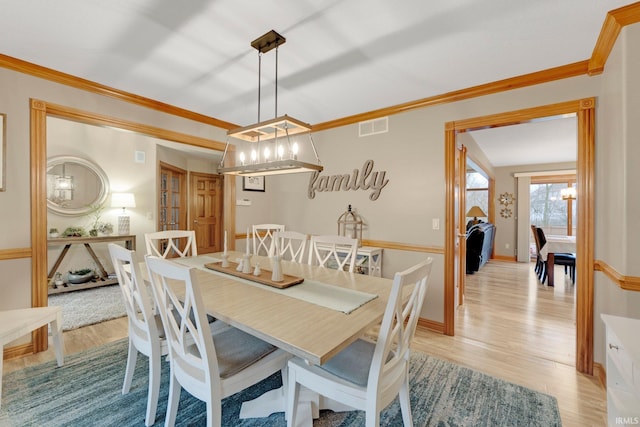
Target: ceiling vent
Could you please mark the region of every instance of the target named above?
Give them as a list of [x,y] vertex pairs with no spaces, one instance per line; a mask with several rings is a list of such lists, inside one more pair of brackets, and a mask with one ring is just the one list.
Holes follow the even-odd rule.
[[388,117],[381,118],[365,121],[359,123],[359,137],[363,137],[377,134],[386,133],[388,132]]

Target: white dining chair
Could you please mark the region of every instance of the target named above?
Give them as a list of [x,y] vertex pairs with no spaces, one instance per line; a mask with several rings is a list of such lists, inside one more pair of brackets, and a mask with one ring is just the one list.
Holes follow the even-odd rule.
[[[322,395],[356,409],[366,411],[366,427],[379,427],[380,412],[398,396],[400,404],[404,426],[413,426],[410,404],[409,375],[410,348],[424,300],[432,264],[432,257],[404,271],[396,273],[376,342],[360,339],[353,343],[322,365],[310,365],[307,361],[294,357],[288,363],[287,427],[295,426],[300,386],[306,387]],[[412,293],[404,304],[403,293],[407,289]]]
[[129,393],[135,369],[138,353],[141,353],[149,358],[149,387],[145,425],[150,426],[154,424],[155,420],[160,387],[161,367],[162,356],[168,354],[168,347],[160,317],[154,309],[153,297],[148,291],[147,286],[142,279],[139,265],[140,261],[134,252],[114,243],[109,243],[108,248],[122,294],[128,319],[128,328],[129,346],[127,363],[122,391],[123,395]]
[[252,230],[253,234],[253,255],[268,255],[270,250],[271,243],[273,239],[273,233],[277,231],[284,231],[286,226],[279,224],[258,224],[253,226]]
[[[147,255],[146,260],[149,276],[155,297],[158,304],[169,346],[170,373],[169,396],[165,426],[172,427],[175,423],[180,395],[182,388],[198,399],[206,402],[207,426],[221,426],[221,400],[251,386],[276,372],[281,371],[286,382],[286,362],[290,356],[285,352],[260,339],[233,327],[229,327],[213,335],[204,332],[207,316],[194,268],[185,267],[170,260]],[[174,286],[178,286],[185,295],[179,298],[174,290]],[[187,340],[189,334],[193,336],[194,344],[190,346]]]
[[195,231],[191,230],[166,230],[145,234],[145,239],[147,254],[164,258],[171,257],[176,257],[197,256],[197,247]]
[[276,252],[276,241],[279,254],[285,260],[291,260],[299,263],[303,262],[303,259],[308,239],[308,235],[306,234],[294,231],[277,231],[273,233],[273,237],[269,251],[269,257],[274,256]]
[[358,246],[358,239],[337,235],[323,235],[321,236],[311,236],[308,260],[308,265],[317,265],[323,267],[334,267],[340,270],[347,270],[350,272],[354,272],[356,261],[356,257]]

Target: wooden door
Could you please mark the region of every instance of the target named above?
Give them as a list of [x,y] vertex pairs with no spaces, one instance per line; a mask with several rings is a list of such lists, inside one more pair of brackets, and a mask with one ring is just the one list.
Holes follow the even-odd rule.
[[221,175],[216,175],[200,173],[190,173],[190,193],[189,222],[196,234],[197,248],[199,254],[222,251],[223,215],[223,179]]
[[456,228],[458,232],[458,248],[457,252],[458,264],[458,269],[457,276],[455,281],[457,289],[456,307],[464,304],[465,285],[466,273],[466,179],[466,171],[467,167],[466,158],[466,146],[456,143],[456,174],[457,180],[455,190],[458,195],[458,202],[456,208],[457,215]]
[[187,190],[186,171],[180,168],[161,162],[160,165],[160,170],[158,206],[158,231],[173,230],[188,230],[187,217]]

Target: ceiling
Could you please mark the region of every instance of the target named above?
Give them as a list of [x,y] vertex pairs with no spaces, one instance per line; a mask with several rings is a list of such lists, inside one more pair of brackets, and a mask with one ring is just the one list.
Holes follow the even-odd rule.
[[500,167],[568,162],[575,162],[577,157],[577,117],[573,114],[565,117],[550,117],[516,125],[507,126],[476,130],[469,132],[472,139],[480,148],[494,167]]
[[261,120],[285,113],[305,122],[315,124],[491,82],[589,59],[608,11],[633,2],[620,0],[545,0],[518,2],[511,0],[405,0],[399,3],[386,0],[199,0],[183,1],[137,0],[19,0],[6,7],[0,15],[0,53],[125,91],[243,126],[258,121],[258,52],[249,44],[273,28],[288,40],[278,50],[278,112],[275,111],[275,49],[262,55]]

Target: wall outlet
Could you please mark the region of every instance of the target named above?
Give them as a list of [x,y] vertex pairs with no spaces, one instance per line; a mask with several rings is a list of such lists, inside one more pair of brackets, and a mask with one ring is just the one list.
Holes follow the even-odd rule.
[[508,243],[506,243],[505,246],[506,249],[510,249],[510,244]]
[[433,230],[439,230],[440,228],[439,218],[432,218],[432,226]]

